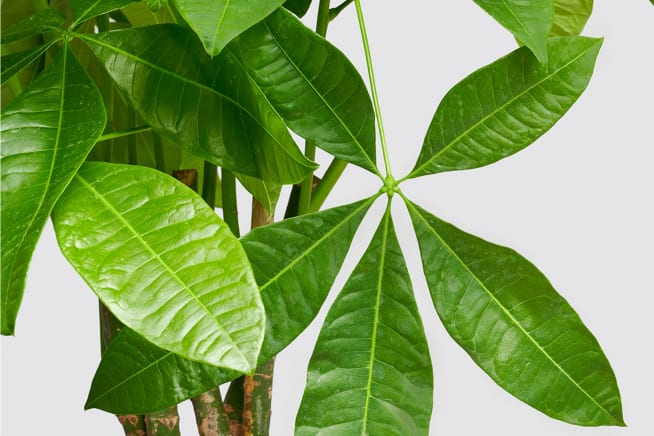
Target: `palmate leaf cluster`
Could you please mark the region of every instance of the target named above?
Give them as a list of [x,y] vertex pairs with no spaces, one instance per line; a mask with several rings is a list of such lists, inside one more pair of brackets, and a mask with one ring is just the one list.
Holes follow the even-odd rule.
[[[393,199],[403,200],[411,216],[434,309],[453,338],[499,386],[547,415],[578,425],[623,425],[620,398],[614,374],[596,339],[538,269],[517,253],[464,232],[410,201],[401,190],[402,180],[489,165],[530,145],[560,119],[587,87],[602,40],[578,36],[592,8],[592,0],[475,1],[525,45],[471,74],[451,89],[438,105],[413,170],[398,181],[381,171],[376,151],[375,113],[366,85],[349,60],[324,38],[299,21],[311,2],[174,0],[162,2],[70,0],[70,10],[38,10],[3,31],[2,38],[11,53],[2,57],[2,83],[13,92],[2,112],[2,334],[14,332],[30,258],[46,220],[51,215],[61,251],[108,309],[126,326],[103,354],[86,405],[120,414],[158,411],[249,372],[281,351],[309,325],[323,305],[363,217],[376,199],[385,198],[388,204],[371,242],[327,314],[309,366],[306,388],[295,426],[298,434],[315,434],[326,428],[333,434],[428,434],[433,400],[432,365],[408,270],[394,228],[390,205]],[[318,146],[338,161],[356,165],[380,177],[380,192],[358,202],[285,220],[252,231],[238,239],[197,193],[165,173],[187,167],[201,168],[204,161],[236,173],[242,184],[272,212],[281,185],[295,184],[310,176],[318,166],[300,151],[290,131]],[[135,129],[129,139],[108,140],[115,131]]]

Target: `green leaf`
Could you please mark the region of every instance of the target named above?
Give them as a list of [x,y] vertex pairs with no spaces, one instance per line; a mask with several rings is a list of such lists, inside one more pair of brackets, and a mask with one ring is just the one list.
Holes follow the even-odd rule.
[[500,386],[516,397],[551,417],[579,425],[623,425],[620,396],[614,374],[597,341],[583,324],[579,317],[538,269],[513,250],[490,243],[460,230],[407,201],[407,205],[417,234],[425,274],[436,310],[449,333],[484,371]]
[[151,11],[156,12],[158,11],[167,5],[168,0],[142,0],[148,7]]
[[[266,335],[258,363],[266,362],[289,344],[305,329],[318,313],[342,264],[356,230],[375,197],[348,205],[286,220],[259,228],[242,238],[242,243],[252,263],[266,311]],[[206,391],[212,387],[234,379],[241,374],[236,372],[187,361],[172,353],[163,351],[136,335],[120,334],[107,351],[95,376],[87,405],[114,413],[147,413],[173,405]],[[170,383],[167,377],[173,375],[177,383]],[[137,354],[129,350],[140,349]],[[119,345],[122,340],[128,344]]]
[[276,184],[260,179],[238,174],[236,176],[245,189],[258,201],[263,205],[266,210],[271,216],[274,215],[275,210],[281,191],[282,185]]
[[550,31],[550,36],[558,36],[579,35],[582,31],[592,12],[593,6],[593,0],[554,0],[554,19],[552,27]]
[[135,0],[69,0],[73,11],[74,20],[69,29],[73,29],[81,23],[91,18],[116,10],[133,2]]
[[60,27],[66,19],[60,11],[50,8],[46,8],[12,25],[6,29],[2,29],[2,44],[16,41],[38,35],[44,32]]
[[521,48],[468,76],[452,88],[442,100],[430,124],[418,161],[408,177],[475,168],[490,164],[515,153],[529,145],[551,128],[568,110],[585,89],[591,77],[597,55],[602,44],[602,39],[578,37],[552,38],[549,43],[550,59],[548,64],[539,64],[530,54],[526,48]]
[[[111,343],[105,352],[92,382],[85,409],[98,408],[122,414],[143,414],[162,409],[197,395],[216,385],[216,381],[225,370],[217,367],[185,359],[180,356],[153,345],[131,329],[125,327]],[[170,401],[161,403],[162,399],[170,399]]]
[[374,115],[370,98],[364,83],[357,71],[344,54],[324,39],[307,28],[289,12],[280,9],[261,22],[244,33],[227,47],[226,51],[232,52],[240,59],[251,78],[267,97],[291,129],[333,155],[358,165],[374,173],[378,173],[375,163],[375,138]]
[[548,55],[547,40],[553,20],[553,0],[473,0],[520,41],[526,45],[543,64],[548,61]]
[[249,262],[243,249],[226,225],[195,192],[176,180],[158,171],[143,167],[103,163],[86,163],[57,203],[52,215],[58,242],[63,254],[113,314],[122,322],[156,345],[179,354],[189,359],[246,372],[255,369],[265,327],[265,313]]
[[285,0],[174,0],[176,6],[180,13],[199,37],[209,55],[215,56],[235,37],[264,18],[283,4]]
[[76,60],[68,48],[64,47],[48,68],[26,89],[2,111],[1,120],[2,150],[0,156],[0,162],[2,182],[1,203],[2,292],[0,301],[2,318],[1,327],[2,334],[13,334],[16,319],[23,293],[27,269],[35,246],[53,206],[80,166],[105,127],[106,116],[101,96],[90,77]]
[[172,23],[83,36],[84,40],[101,61],[116,84],[142,118],[158,132],[197,156],[238,173],[257,177],[280,184],[300,182],[316,166],[301,153],[281,119],[250,85],[248,79],[237,64],[227,57],[209,58],[188,29]]
[[292,12],[300,18],[304,16],[310,7],[312,0],[287,0],[283,3],[283,7]]
[[22,71],[26,67],[41,56],[46,50],[52,46],[54,42],[45,44],[22,51],[10,54],[2,57],[0,62],[1,66],[0,80],[0,84],[4,84],[13,77]]
[[417,308],[407,268],[395,234],[389,208],[368,248],[331,308],[320,333],[308,370],[307,385],[296,422],[296,435],[330,434],[337,435],[428,435],[432,407],[433,389],[432,369],[424,331]]

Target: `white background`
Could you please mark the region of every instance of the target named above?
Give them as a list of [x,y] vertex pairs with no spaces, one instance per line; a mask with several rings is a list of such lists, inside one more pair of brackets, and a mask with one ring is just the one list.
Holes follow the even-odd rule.
[[[654,76],[654,7],[646,0],[599,0],[584,35],[606,37],[590,87],[563,119],[533,146],[496,164],[476,170],[425,177],[402,185],[405,193],[433,213],[467,231],[518,250],[540,268],[577,311],[597,337],[614,368],[621,390],[627,428],[581,428],[555,421],[519,402],[496,386],[448,336],[434,314],[420,270],[418,253],[404,208],[396,205],[396,223],[412,275],[431,349],[435,375],[435,404],[431,435],[550,436],[651,436],[654,432],[654,389],[652,339],[654,248],[653,170]],[[83,405],[99,356],[96,298],[67,264],[59,252],[49,223],[34,255],[15,337],[2,337],[2,436],[63,435],[119,435],[122,430],[114,417],[98,410],[83,411]],[[364,6],[394,173],[399,179],[413,166],[427,127],[439,100],[449,88],[474,70],[515,49],[514,39],[470,0],[406,1],[364,1]],[[316,322],[278,358],[275,377],[272,436],[292,435],[294,417],[303,391],[306,366],[320,324]],[[367,80],[353,5],[330,26],[328,37],[352,59]],[[326,207],[347,203],[378,190],[378,180],[361,170],[349,167]],[[336,285],[341,284],[358,260],[374,230],[382,205],[378,203],[365,221]],[[184,434],[196,434],[189,403],[180,406]],[[315,6],[305,21],[313,25]],[[244,229],[248,214],[242,213]],[[250,203],[244,195],[240,204]]]

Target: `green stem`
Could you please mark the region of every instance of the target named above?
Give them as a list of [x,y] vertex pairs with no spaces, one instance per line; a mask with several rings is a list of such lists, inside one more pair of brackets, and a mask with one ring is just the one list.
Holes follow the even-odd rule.
[[269,361],[258,366],[254,375],[245,377],[244,384],[243,436],[268,436],[269,432],[271,413],[272,387],[274,364],[274,358]]
[[224,400],[224,409],[229,421],[231,436],[241,436],[243,431],[243,417],[244,395],[244,384],[245,376],[241,376],[231,382]]
[[317,185],[311,199],[310,212],[318,211],[346,168],[347,162],[339,158],[334,158],[321,180]]
[[320,0],[316,25],[316,33],[324,37],[326,36],[328,26],[330,19],[329,11],[330,7],[330,0]]
[[177,407],[176,405],[160,411],[154,412],[147,414],[145,418],[147,430],[147,436],[180,436],[179,417]]
[[220,390],[216,387],[211,390],[201,394],[199,396],[190,398],[194,409],[199,436],[230,436],[230,429],[229,420],[224,411]]
[[354,0],[345,0],[339,5],[335,7],[330,9],[329,13],[330,21],[335,19],[345,8],[351,4]]
[[379,103],[373,69],[372,62],[366,29],[363,16],[360,0],[355,0],[355,3],[360,30],[366,59],[366,63],[368,72],[374,107],[378,126],[387,178],[392,178],[392,176],[386,141]]
[[110,30],[109,23],[109,18],[108,14],[104,14],[96,17],[96,22],[98,29],[99,32],[106,32]]
[[126,130],[113,132],[105,134],[100,136],[96,142],[100,142],[108,140],[112,140],[118,138],[126,136],[133,135],[140,133],[151,131],[152,128],[149,126],[141,126],[139,127],[131,128]]
[[151,138],[153,145],[154,152],[155,162],[156,167],[161,171],[166,171],[165,160],[165,155],[161,138],[158,134],[151,134]]
[[228,225],[235,236],[240,238],[240,233],[238,219],[238,210],[236,192],[236,183],[234,174],[229,169],[222,168],[221,173],[222,207],[223,213],[223,219]]
[[209,206],[214,210],[216,201],[217,177],[217,166],[209,162],[205,161],[204,164],[203,178],[202,189],[202,197]]

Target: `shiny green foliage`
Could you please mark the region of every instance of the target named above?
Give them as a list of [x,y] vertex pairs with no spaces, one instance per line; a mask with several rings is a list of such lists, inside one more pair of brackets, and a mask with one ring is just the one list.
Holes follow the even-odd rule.
[[103,63],[118,87],[129,100],[140,116],[158,132],[192,153],[236,172],[280,183],[298,183],[315,166],[303,156],[280,118],[253,89],[237,63],[223,56],[212,59],[208,57],[191,32],[180,26],[165,24],[105,33],[92,36],[84,36],[84,40]]
[[353,204],[298,217],[256,229],[244,236],[241,241],[253,266],[255,277],[260,287],[264,304],[269,315],[267,319],[268,325],[262,355],[271,357],[281,350],[308,325],[318,312],[341,266],[357,227],[374,198],[370,198]]
[[235,54],[253,80],[290,127],[303,137],[308,139],[331,154],[376,173],[374,113],[365,84],[349,60],[336,48],[321,37],[307,28],[290,13],[283,10],[278,10],[260,23],[242,34],[226,50]]
[[284,0],[173,0],[182,15],[199,37],[209,55],[215,56],[236,36],[261,20],[283,4]]
[[546,64],[540,64],[526,48],[522,48],[474,72],[452,88],[442,100],[431,122],[416,164],[409,177],[413,177],[447,171],[470,169],[490,164],[517,152],[529,145],[548,130],[564,115],[585,89],[590,79],[602,40],[583,37],[552,38],[549,43],[550,61]]
[[550,34],[552,36],[556,36],[579,35],[582,31],[592,12],[593,6],[593,0],[554,0],[554,19]]
[[540,62],[547,63],[548,55],[547,40],[553,20],[553,0],[473,0],[480,6],[533,52]]
[[73,11],[74,21],[70,27],[71,29],[76,27],[81,23],[91,18],[116,10],[133,2],[135,0],[69,0]]
[[60,27],[64,23],[65,18],[61,12],[53,9],[48,8],[35,13],[5,29],[2,29],[1,39],[3,44],[38,35],[44,32]]
[[618,388],[610,365],[596,340],[569,305],[555,290],[539,270],[513,250],[493,244],[468,234],[440,220],[412,203],[407,203],[418,239],[425,275],[436,310],[447,330],[472,359],[502,387],[515,396],[552,417],[575,424],[588,426],[609,425],[624,425]]
[[[373,198],[347,205],[295,218],[259,228],[243,237],[241,242],[251,261],[267,315],[266,337],[259,360],[260,364],[267,361],[293,341],[317,315],[341,266],[358,225],[373,201]],[[119,335],[107,351],[96,373],[86,407],[98,408],[115,413],[144,413],[165,408],[205,391],[216,385],[236,378],[239,374],[188,360],[159,348],[132,332]]]
[[55,203],[82,163],[105,126],[106,116],[101,97],[92,80],[74,57],[68,48],[64,47],[50,67],[46,70],[17,98],[2,111],[1,120],[2,152],[0,161],[2,190],[1,197],[2,206],[1,237],[2,250],[1,327],[2,334],[12,334],[23,293],[25,278],[32,253],[47,219]]
[[[2,112],[2,292],[1,296],[2,334],[13,333],[31,255],[47,217],[51,214],[61,251],[123,327],[104,353],[85,405],[119,414],[141,414],[162,410],[252,371],[288,346],[318,316],[364,217],[377,197],[387,193],[388,206],[374,237],[328,313],[309,365],[307,385],[295,426],[298,435],[427,435],[432,411],[433,377],[430,355],[407,268],[390,213],[393,198],[404,198],[416,231],[424,271],[436,311],[451,336],[494,381],[511,394],[553,418],[585,426],[624,425],[619,392],[612,369],[596,339],[538,269],[514,251],[469,235],[413,204],[400,189],[402,180],[435,173],[483,167],[515,153],[537,140],[563,116],[588,85],[603,40],[578,36],[592,10],[592,0],[474,0],[525,46],[465,77],[444,96],[434,115],[415,166],[406,178],[395,181],[382,139],[387,177],[376,195],[353,203],[259,227],[239,240],[206,202],[213,203],[220,181],[213,181],[217,169],[224,175],[223,217],[237,230],[235,177],[273,215],[284,185],[316,180],[315,203],[320,205],[348,162],[384,178],[377,164],[375,115],[368,90],[358,71],[341,51],[300,22],[312,0],[74,0],[57,2],[3,6],[3,43],[2,80],[6,108]],[[334,159],[328,171],[311,178],[317,165],[300,151],[289,129],[308,141],[307,156],[313,156],[315,143]],[[319,4],[319,32],[353,1]],[[286,209],[289,216],[301,209],[293,192]],[[359,0],[355,7],[364,40],[366,32]],[[196,193],[169,175],[194,174],[185,181]],[[70,14],[74,17],[67,32],[59,29]]]
[[0,83],[4,84],[30,64],[40,57],[52,44],[44,44],[22,51],[10,54],[2,57],[0,62],[1,66]]
[[85,406],[86,409],[97,408],[118,414],[142,414],[164,409],[201,393],[216,385],[219,377],[225,370],[217,367],[186,359],[152,344],[129,328],[124,328],[114,340],[106,351],[94,377]]
[[244,251],[225,223],[219,219],[197,194],[174,179],[156,170],[135,166],[100,163],[87,163],[82,168],[59,201],[53,213],[53,220],[58,242],[65,256],[103,302],[119,320],[155,344],[190,359],[247,372],[254,369],[262,341],[265,325],[265,314],[251,268]]
[[303,17],[306,13],[311,5],[312,0],[286,0],[283,5],[283,7],[292,12],[299,17]]
[[324,323],[309,365],[306,388],[296,423],[296,435],[330,434],[336,435],[428,435],[432,407],[433,381],[429,351],[403,255],[396,237],[389,207],[368,248],[331,308]]

